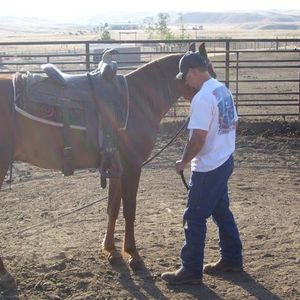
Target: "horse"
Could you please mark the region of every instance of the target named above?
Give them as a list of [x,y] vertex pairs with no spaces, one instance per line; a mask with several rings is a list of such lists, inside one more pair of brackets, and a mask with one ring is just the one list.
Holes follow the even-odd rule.
[[[134,232],[134,227],[136,211],[136,199],[141,172],[141,167],[144,161],[149,157],[154,146],[159,129],[160,121],[181,95],[190,99],[195,92],[186,86],[184,81],[175,79],[182,54],[170,54],[142,66],[136,70],[126,74],[129,92],[129,113],[126,128],[120,130],[116,133],[123,172],[119,178],[110,178],[108,189],[107,223],[106,232],[102,244],[102,249],[111,263],[119,261],[122,257],[121,253],[116,249],[114,240],[115,224],[118,217],[121,201],[123,205],[123,215],[125,219],[125,231],[123,245],[123,256],[127,258],[129,265],[133,268],[138,267],[142,262],[137,250]],[[12,81],[10,76],[0,77],[0,188],[4,180],[10,164],[12,160],[27,162],[42,168],[61,170],[63,161],[61,155],[64,143],[61,128],[56,127],[33,120],[19,113],[14,110]],[[97,168],[99,161],[99,154],[85,147],[85,132],[77,129],[70,129],[70,139],[74,153],[73,157],[75,169]],[[200,45],[198,52],[207,57],[204,45]],[[213,75],[213,69],[210,64],[210,71]]]

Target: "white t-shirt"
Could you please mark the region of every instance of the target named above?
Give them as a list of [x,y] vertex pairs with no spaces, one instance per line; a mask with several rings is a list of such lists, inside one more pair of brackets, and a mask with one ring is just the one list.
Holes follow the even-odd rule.
[[187,128],[190,129],[190,137],[191,137],[193,129],[200,129],[208,131],[205,142],[202,149],[191,161],[191,170],[199,172],[207,172],[215,169],[223,164],[235,150],[236,124],[238,118],[234,103],[232,94],[227,87],[215,79],[211,78],[205,82],[201,88],[193,98],[191,103],[190,116],[190,120]]

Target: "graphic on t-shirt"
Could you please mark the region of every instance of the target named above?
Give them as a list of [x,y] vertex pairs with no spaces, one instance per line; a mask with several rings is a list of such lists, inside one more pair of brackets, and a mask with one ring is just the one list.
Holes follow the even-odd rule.
[[225,86],[221,86],[219,87],[213,91],[213,95],[217,98],[219,111],[219,129],[218,133],[220,134],[224,134],[230,132],[230,131],[235,129],[235,123],[234,104],[231,93],[229,91]]

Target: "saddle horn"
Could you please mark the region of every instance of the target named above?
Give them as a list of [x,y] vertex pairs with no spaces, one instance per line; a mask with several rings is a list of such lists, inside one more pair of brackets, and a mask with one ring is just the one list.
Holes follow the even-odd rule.
[[113,48],[110,49],[105,49],[102,55],[102,59],[99,64],[102,62],[108,64],[112,62],[113,61],[112,59],[112,55],[120,53],[115,49]]
[[99,62],[98,67],[102,75],[103,76],[108,79],[110,80],[116,75],[117,69],[117,62],[112,60],[112,55],[120,53],[115,49],[113,48],[110,49],[105,49],[102,55],[102,60]]

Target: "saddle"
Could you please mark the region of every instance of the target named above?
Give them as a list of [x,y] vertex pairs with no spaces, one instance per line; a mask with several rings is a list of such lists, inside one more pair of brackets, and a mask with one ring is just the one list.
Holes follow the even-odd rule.
[[[72,160],[72,147],[69,136],[71,128],[85,130],[87,147],[93,147],[100,153],[103,149],[110,148],[115,144],[114,137],[114,132],[119,128],[126,127],[129,105],[129,99],[127,83],[125,77],[121,75],[117,75],[117,64],[113,61],[104,53],[101,62],[96,70],[84,74],[72,75],[61,72],[57,67],[51,64],[42,65],[41,67],[46,74],[44,75],[28,73],[24,74],[16,73],[13,78],[15,90],[15,105],[29,114],[49,122],[53,122],[63,124],[64,149],[63,166],[62,171],[65,176],[72,175],[74,171]],[[111,51],[106,52],[111,56]],[[114,124],[110,121],[113,117]],[[103,139],[99,139],[101,135]]]

